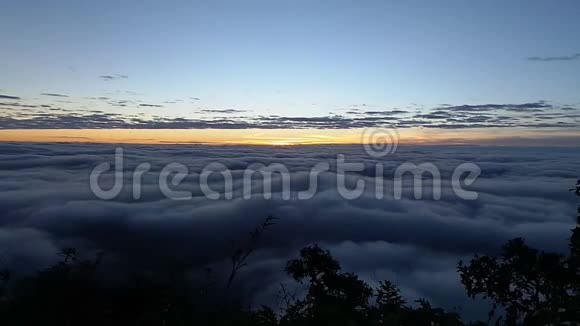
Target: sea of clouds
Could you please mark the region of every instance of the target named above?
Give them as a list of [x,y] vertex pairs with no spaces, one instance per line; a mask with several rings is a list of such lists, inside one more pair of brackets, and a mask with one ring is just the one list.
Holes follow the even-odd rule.
[[[283,273],[284,264],[306,245],[316,243],[329,250],[341,263],[344,270],[356,273],[373,285],[383,279],[390,279],[400,286],[404,295],[410,299],[423,298],[448,309],[461,306],[463,316],[483,317],[490,306],[467,299],[456,270],[458,260],[468,259],[475,253],[496,254],[505,240],[523,236],[532,245],[548,251],[565,252],[570,231],[574,226],[576,199],[568,190],[579,176],[580,150],[572,148],[521,148],[458,146],[400,146],[397,152],[380,158],[372,158],[359,145],[270,147],[264,146],[149,145],[124,145],[124,188],[114,200],[101,200],[90,190],[89,177],[94,167],[103,162],[114,163],[115,144],[44,144],[0,143],[0,268],[9,267],[21,273],[29,273],[48,266],[60,258],[55,254],[63,247],[77,247],[85,256],[104,251],[103,266],[158,268],[175,265],[195,271],[210,265],[220,279],[234,249],[247,238],[248,232],[270,215],[281,219],[265,233],[238,282],[253,303],[270,303],[279,289],[280,281],[293,286]],[[343,154],[347,162],[365,163],[362,171],[347,173],[347,185],[354,187],[358,180],[365,181],[365,192],[357,199],[347,200],[338,194],[334,170],[319,174],[317,195],[307,200],[277,196],[281,180],[275,178],[272,199],[264,199],[260,191],[260,180],[255,180],[253,198],[243,199],[241,190],[243,170],[253,163],[281,163],[290,171],[293,194],[309,187],[309,172],[317,163],[326,162],[334,166],[338,154]],[[426,179],[423,199],[415,199],[412,194],[412,182],[406,182],[402,200],[395,200],[392,195],[394,170],[402,163],[432,163],[441,171],[442,191],[440,200],[435,200],[430,191],[430,182]],[[200,188],[200,173],[209,163],[221,163],[229,168],[234,178],[233,200],[206,198]],[[478,193],[477,200],[462,200],[450,189],[451,174],[458,165],[466,162],[478,164],[482,173],[475,182],[465,188]],[[170,162],[187,166],[188,176],[172,188],[192,192],[191,200],[171,200],[159,189],[159,173]],[[151,163],[151,170],[143,175],[141,198],[135,200],[132,189],[132,172],[140,163]],[[384,200],[375,197],[376,165],[383,163]],[[213,174],[209,181],[212,189],[223,190],[223,179]],[[112,171],[100,177],[104,189],[113,183]]]

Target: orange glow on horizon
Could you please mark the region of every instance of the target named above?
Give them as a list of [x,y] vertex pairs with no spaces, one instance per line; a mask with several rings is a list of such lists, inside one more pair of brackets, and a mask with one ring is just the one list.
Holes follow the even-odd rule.
[[[21,142],[72,142],[105,143],[160,144],[195,144],[270,145],[288,146],[293,145],[336,144],[358,144],[371,141],[362,138],[363,129],[218,129],[30,129],[28,130],[0,130],[0,141]],[[512,129],[485,129],[451,130],[416,128],[398,129],[400,144],[471,144],[481,140],[491,140],[503,137],[533,137],[542,136],[531,130],[520,129],[516,131]],[[388,134],[393,132],[385,129]],[[549,134],[554,136],[554,131]]]

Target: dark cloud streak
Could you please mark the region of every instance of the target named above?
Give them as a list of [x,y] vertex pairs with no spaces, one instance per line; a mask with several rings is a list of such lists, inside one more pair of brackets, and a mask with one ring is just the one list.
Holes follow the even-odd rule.
[[45,96],[54,97],[63,97],[68,98],[69,96],[63,94],[51,93],[42,93],[41,95]]
[[128,76],[124,75],[120,75],[116,74],[117,75],[102,75],[98,77],[102,79],[105,81],[109,81],[123,79],[128,79]]
[[21,100],[21,98],[16,96],[4,95],[0,95],[0,99],[6,99],[17,100]]
[[240,113],[249,112],[245,110],[229,109],[225,109],[221,110],[215,109],[202,109],[204,110],[200,110],[200,112],[209,113],[220,113],[227,114]]
[[580,59],[580,53],[577,53],[569,56],[545,57],[528,57],[527,60],[532,61],[550,62],[559,61],[572,61]]

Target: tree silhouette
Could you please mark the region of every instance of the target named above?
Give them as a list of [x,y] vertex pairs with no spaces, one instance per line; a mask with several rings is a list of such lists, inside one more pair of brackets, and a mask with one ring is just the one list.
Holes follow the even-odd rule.
[[299,259],[289,261],[286,266],[286,273],[298,282],[308,284],[308,290],[304,299],[297,301],[285,309],[286,313],[281,319],[280,325],[410,325],[418,326],[455,325],[464,325],[457,314],[446,312],[442,309],[434,308],[425,300],[417,300],[418,307],[414,308],[406,305],[406,301],[402,297],[397,286],[387,280],[379,282],[378,289],[373,289],[355,274],[342,272],[340,265],[331,255],[329,251],[321,249],[317,244],[301,249]]
[[250,232],[249,236],[249,240],[246,245],[236,249],[231,256],[231,270],[227,282],[226,286],[226,290],[230,289],[237,274],[243,267],[247,266],[247,260],[252,253],[256,250],[259,240],[262,235],[267,229],[269,227],[275,224],[275,221],[279,219],[272,216],[268,216],[263,222],[262,224],[256,227]]
[[[470,297],[481,296],[492,300],[493,306],[490,312],[490,320],[495,315],[498,307],[505,309],[505,316],[500,316],[497,320],[507,325],[517,325],[522,323],[526,325],[560,325],[580,323],[580,267],[579,259],[580,229],[578,226],[572,230],[573,234],[570,239],[570,252],[568,256],[545,252],[528,247],[522,238],[511,240],[502,247],[502,257],[480,256],[475,256],[466,266],[463,262],[459,262],[458,270],[463,284]],[[575,189],[576,195],[580,196],[580,180]]]
[[335,324],[354,324],[362,322],[365,318],[365,309],[372,294],[371,288],[354,274],[341,272],[339,263],[331,256],[329,252],[322,249],[317,245],[304,248],[300,252],[301,258],[289,261],[286,266],[286,272],[295,280],[301,283],[305,281],[309,282],[308,292],[305,298],[296,302],[294,307],[287,309],[292,313],[288,317],[295,321],[302,319],[313,325],[318,325],[326,323]]

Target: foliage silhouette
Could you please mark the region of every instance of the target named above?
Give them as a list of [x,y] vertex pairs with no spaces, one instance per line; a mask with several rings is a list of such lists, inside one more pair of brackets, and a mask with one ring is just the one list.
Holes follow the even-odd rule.
[[317,245],[312,245],[301,250],[299,259],[289,261],[286,266],[286,273],[298,282],[308,284],[308,290],[304,299],[298,300],[286,309],[286,313],[280,318],[280,325],[464,325],[456,313],[449,313],[441,309],[433,308],[426,300],[420,299],[416,308],[407,306],[400,294],[400,290],[390,281],[381,281],[377,289],[373,289],[355,274],[342,272],[340,265],[330,254],[330,252],[322,249]]
[[[504,245],[501,257],[481,256],[476,256],[466,265],[459,261],[458,270],[469,297],[481,296],[492,300],[493,306],[490,312],[490,320],[495,316],[498,306],[504,309],[506,315],[498,317],[499,322],[508,325],[561,325],[580,324],[580,226],[572,229],[572,235],[570,239],[570,252],[568,256],[544,252],[531,248],[520,238],[512,240]],[[575,189],[570,189],[580,196],[580,179]]]
[[235,250],[231,257],[231,261],[232,267],[227,282],[226,289],[230,289],[236,276],[243,267],[247,266],[247,260],[251,254],[255,251],[257,247],[258,241],[263,233],[267,230],[267,228],[275,224],[275,221],[279,219],[272,216],[268,216],[262,224],[253,229],[250,233],[248,244],[239,248]]

